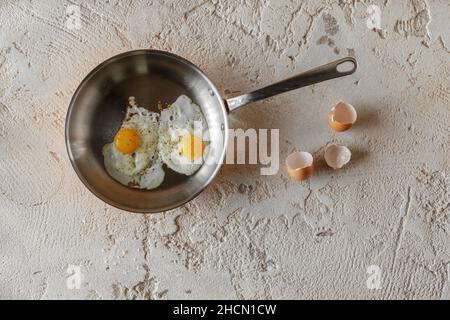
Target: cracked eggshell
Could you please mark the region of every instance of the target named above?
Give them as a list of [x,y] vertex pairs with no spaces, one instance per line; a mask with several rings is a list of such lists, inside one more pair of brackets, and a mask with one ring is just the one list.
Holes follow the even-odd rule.
[[338,169],[341,168],[350,161],[351,157],[351,151],[345,146],[337,144],[329,144],[325,149],[324,156],[325,160],[328,165],[329,166],[334,169]]
[[314,170],[313,160],[313,156],[307,152],[302,152],[296,151],[288,155],[286,159],[286,163],[287,171],[290,177],[295,180],[305,180],[309,178],[312,174]]
[[355,122],[357,118],[357,113],[355,109],[351,104],[341,101],[332,108],[328,114],[328,120],[330,127],[336,131],[341,132],[348,130]]

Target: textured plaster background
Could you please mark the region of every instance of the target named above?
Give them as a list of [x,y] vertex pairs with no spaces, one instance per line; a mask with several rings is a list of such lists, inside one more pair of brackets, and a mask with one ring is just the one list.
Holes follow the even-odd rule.
[[[0,11],[0,298],[120,298],[168,299],[173,298],[366,298],[370,299],[391,298],[450,298],[449,272],[450,256],[450,151],[450,6],[448,0],[374,1],[350,0],[318,1],[257,0],[165,1],[49,1],[1,0]],[[80,182],[70,166],[64,144],[64,118],[71,96],[82,78],[99,63],[113,55],[138,47],[168,50],[192,60],[206,72],[227,97],[285,78],[314,66],[349,54],[357,57],[360,67],[355,75],[306,88],[248,106],[230,116],[233,128],[280,128],[280,162],[294,149],[308,150],[318,156],[317,172],[308,182],[291,182],[282,168],[276,176],[259,176],[259,166],[226,165],[206,192],[184,207],[166,213],[150,215],[130,214],[111,207],[96,199]],[[338,134],[327,128],[327,112],[338,98],[355,104],[360,118],[348,133]],[[344,169],[336,171],[325,168],[319,154],[327,141],[345,143],[353,152],[353,161]],[[66,27],[66,6],[81,4],[82,30],[71,30]],[[382,270],[381,290],[369,290],[366,285],[368,266],[377,264]],[[373,31],[366,26],[368,5],[377,4],[381,10],[381,28]],[[69,265],[79,266],[82,273],[81,289],[69,290],[66,284]]]

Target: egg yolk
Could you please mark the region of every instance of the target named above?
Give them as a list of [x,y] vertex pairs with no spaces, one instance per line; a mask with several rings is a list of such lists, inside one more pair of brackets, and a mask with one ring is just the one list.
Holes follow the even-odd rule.
[[115,146],[118,151],[124,154],[130,154],[137,150],[140,144],[140,138],[138,134],[135,129],[129,128],[121,128],[117,133],[114,140]]
[[197,159],[203,155],[204,147],[204,142],[201,137],[188,133],[183,136],[180,144],[181,148],[181,155],[188,159],[192,161]]

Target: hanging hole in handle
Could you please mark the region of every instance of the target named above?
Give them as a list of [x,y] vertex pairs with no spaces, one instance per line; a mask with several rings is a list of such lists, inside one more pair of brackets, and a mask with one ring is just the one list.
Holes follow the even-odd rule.
[[336,70],[340,73],[350,74],[354,72],[356,69],[357,65],[355,60],[351,59],[352,60],[346,60],[340,63],[336,66]]

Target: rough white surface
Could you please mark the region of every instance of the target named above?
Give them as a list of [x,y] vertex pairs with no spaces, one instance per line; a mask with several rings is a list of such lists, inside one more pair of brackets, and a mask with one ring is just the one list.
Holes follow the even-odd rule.
[[[450,6],[448,0],[365,1],[361,0],[309,1],[268,0],[134,1],[0,1],[0,298],[88,298],[92,299],[123,298],[165,299],[170,298],[371,298],[450,298],[449,272],[450,254],[450,154]],[[314,176],[307,182],[292,182],[282,169],[276,176],[259,176],[259,166],[227,165],[207,191],[184,207],[163,214],[145,215],[131,214],[112,208],[94,197],[77,178],[70,165],[64,146],[64,120],[69,101],[80,80],[97,64],[111,56],[135,48],[165,49],[185,57],[200,65],[227,97],[270,83],[347,54],[355,55],[360,65],[356,75],[292,92],[249,106],[230,116],[233,127],[280,128],[280,162],[294,149],[308,150],[320,158],[324,145],[331,140],[351,148],[353,159],[344,169],[333,171],[320,162]],[[337,134],[327,127],[327,111],[339,99],[352,103],[358,111],[358,122],[347,133]],[[66,6],[81,4],[82,30],[71,30],[66,27]],[[381,28],[371,31],[366,25],[368,5],[377,4],[381,10]],[[83,277],[80,289],[70,290],[66,285],[69,265],[79,266]],[[367,267],[377,264],[381,271],[381,290],[369,290]]]

